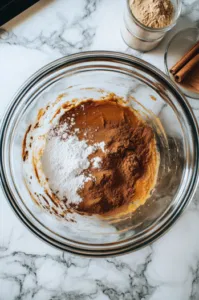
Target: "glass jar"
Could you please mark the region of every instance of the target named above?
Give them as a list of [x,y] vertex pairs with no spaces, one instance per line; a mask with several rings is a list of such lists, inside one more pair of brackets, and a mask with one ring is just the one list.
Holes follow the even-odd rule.
[[155,28],[147,27],[138,21],[135,17],[131,11],[129,4],[129,0],[126,0],[125,2],[124,17],[124,21],[121,30],[121,34],[123,38],[127,45],[134,49],[145,52],[151,50],[157,46],[163,38],[168,31],[172,29],[175,25],[180,15],[181,9],[181,0],[171,0],[174,8],[174,14],[172,22],[170,25],[162,28]]

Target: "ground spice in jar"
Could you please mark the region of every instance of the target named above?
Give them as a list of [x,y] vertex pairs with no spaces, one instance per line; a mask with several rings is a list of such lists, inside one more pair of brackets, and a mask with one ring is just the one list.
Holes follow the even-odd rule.
[[174,10],[173,5],[170,0],[130,0],[129,5],[133,15],[134,15],[139,22],[148,27],[155,28],[162,28],[167,26],[171,24]]

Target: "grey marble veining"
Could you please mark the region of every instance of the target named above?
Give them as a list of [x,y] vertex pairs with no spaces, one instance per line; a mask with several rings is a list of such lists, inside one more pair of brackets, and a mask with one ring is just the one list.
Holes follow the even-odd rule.
[[183,17],[188,16],[190,17],[192,21],[198,22],[199,14],[199,2],[198,0],[190,1],[183,0],[182,3],[183,4],[182,7],[182,11],[181,16]]
[[[48,299],[94,299],[100,296],[106,296],[110,299],[138,299],[148,297],[154,292],[155,286],[149,284],[145,273],[148,265],[151,260],[151,252],[146,256],[144,262],[133,268],[127,263],[120,262],[116,259],[97,260],[91,259],[82,259],[62,253],[59,255],[49,255],[29,254],[22,252],[15,252],[0,259],[8,267],[9,263],[12,269],[11,275],[2,273],[3,280],[12,281],[15,288],[18,292],[18,299]],[[58,275],[49,286],[47,284],[49,276],[47,274],[49,267],[54,274],[54,276]],[[123,276],[124,285],[116,285],[113,279],[120,280],[120,276]],[[13,267],[21,270],[15,274],[13,272]],[[105,270],[111,273],[106,277]],[[92,274],[93,271],[99,272],[102,274]],[[74,272],[75,274],[75,283],[74,280]],[[99,268],[99,263],[102,266]],[[78,279],[82,282],[77,282]]]
[[[57,25],[53,26],[49,26],[48,21],[46,25],[46,18],[42,19],[40,28],[36,20],[36,31],[32,36],[28,31],[21,35],[15,32],[15,28],[9,29],[9,25],[1,29],[0,34],[1,36],[0,43],[11,45],[19,45],[26,48],[37,49],[44,51],[51,51],[55,54],[60,55],[66,55],[83,50],[87,50],[91,47],[96,31],[96,24],[95,20],[91,20],[92,16],[96,14],[100,1],[98,0],[94,0],[90,1],[80,1],[75,5],[71,1],[66,5],[62,2],[58,7],[56,1],[50,1],[49,6],[52,10],[57,9],[56,13],[53,15],[53,19],[59,23],[56,29]],[[67,13],[63,9],[64,7],[70,10],[74,13],[74,16],[70,21],[67,17]],[[47,12],[47,19],[49,14]]]
[[[0,192],[0,300],[20,299],[85,300],[89,299],[106,300],[199,300],[199,188],[190,206],[180,219],[167,234],[151,245],[133,253],[113,258],[101,259],[90,259],[72,255],[56,250],[35,237],[18,219]],[[183,1],[182,15],[177,26],[164,40],[158,48],[151,52],[143,54],[128,48],[124,43],[120,35],[120,30],[124,1],[120,0],[43,0],[4,26],[0,30],[0,88],[1,92],[0,115],[2,114],[15,92],[30,75],[45,64],[59,57],[81,51],[92,50],[113,50],[120,51],[135,55],[148,61],[164,71],[163,54],[169,38],[177,31],[188,26],[194,26],[199,24],[199,0]],[[199,120],[199,101],[188,99],[191,105],[198,120]]]

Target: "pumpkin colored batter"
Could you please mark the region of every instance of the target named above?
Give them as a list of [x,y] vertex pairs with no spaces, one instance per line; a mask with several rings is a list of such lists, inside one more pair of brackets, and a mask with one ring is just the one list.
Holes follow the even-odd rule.
[[89,145],[99,142],[105,142],[105,152],[98,150],[88,158],[91,160],[95,157],[100,157],[101,163],[99,168],[94,168],[92,164],[85,172],[89,172],[96,180],[91,180],[85,183],[83,187],[78,192],[83,201],[74,210],[86,214],[96,214],[106,216],[113,216],[134,211],[141,205],[145,203],[155,185],[158,167],[158,156],[154,134],[152,128],[143,121],[137,112],[130,108],[121,104],[119,100],[115,96],[111,96],[106,99],[97,101],[91,99],[81,103],[65,112],[60,119],[59,125],[73,121],[71,128],[71,133],[76,131],[79,139],[85,139]]

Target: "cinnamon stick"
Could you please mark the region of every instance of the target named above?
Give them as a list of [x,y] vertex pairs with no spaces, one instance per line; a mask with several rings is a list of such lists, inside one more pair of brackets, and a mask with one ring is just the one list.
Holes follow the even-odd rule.
[[182,57],[170,70],[170,73],[174,75],[190,60],[198,53],[199,53],[199,41]]
[[183,67],[174,75],[174,79],[178,82],[182,82],[183,80],[195,66],[198,62],[199,64],[199,54],[198,54],[196,55],[195,55],[192,59],[188,61],[188,63],[183,66],[185,67]]

